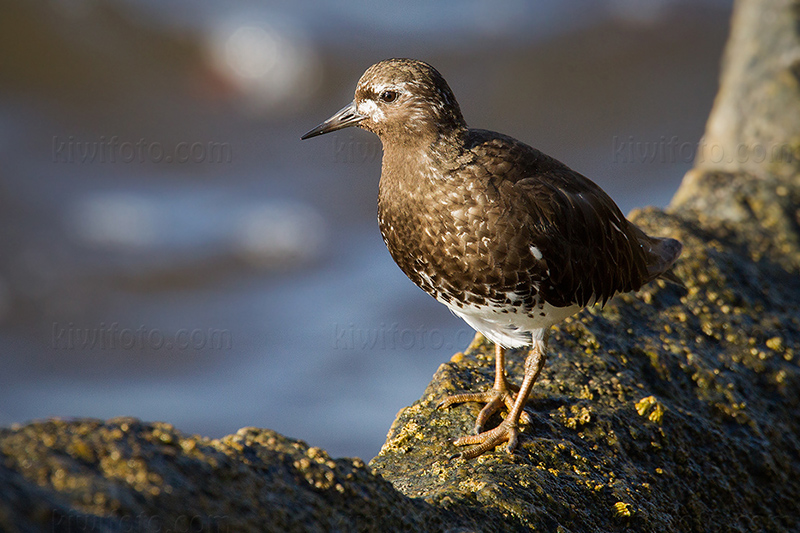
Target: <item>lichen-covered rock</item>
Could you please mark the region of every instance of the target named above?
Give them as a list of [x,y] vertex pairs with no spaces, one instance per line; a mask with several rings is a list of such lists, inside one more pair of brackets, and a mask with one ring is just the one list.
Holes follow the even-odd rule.
[[473,521],[403,496],[387,482],[373,475],[360,459],[331,459],[325,451],[267,430],[248,428],[219,440],[183,435],[167,423],[146,424],[132,418],[108,420],[43,421],[0,431],[0,530],[5,532],[146,531],[276,532],[297,531],[373,531],[390,526],[394,530],[444,530],[457,523],[469,524]]
[[[434,408],[441,399],[457,390],[489,388],[493,378],[492,347],[479,338],[466,351],[440,367],[421,400],[400,413],[380,454],[369,465],[403,492],[443,508],[475,507],[493,509],[520,528],[548,531],[604,531],[628,528],[649,531],[769,530],[784,531],[800,527],[800,442],[800,270],[786,268],[800,257],[775,259],[786,251],[755,216],[735,223],[701,223],[699,213],[687,208],[668,214],[653,209],[636,212],[632,219],[650,233],[680,238],[686,248],[677,270],[687,289],[659,282],[644,288],[638,295],[621,295],[601,310],[593,308],[555,328],[550,341],[550,357],[527,404],[535,422],[524,431],[519,452],[509,456],[502,448],[471,461],[448,459],[456,450],[450,441],[470,431],[480,406],[466,403],[443,411]],[[508,374],[521,380],[524,352],[509,355]]]
[[[219,441],[184,435],[165,423],[146,424],[134,419],[45,421],[0,430],[0,530],[5,531],[397,531],[664,531],[785,531],[800,528],[800,293],[800,204],[790,201],[798,191],[774,192],[769,180],[713,175],[695,183],[710,188],[701,194],[714,195],[723,177],[737,199],[752,207],[734,220],[717,217],[699,201],[689,202],[669,213],[649,208],[631,216],[648,232],[682,239],[686,250],[676,269],[687,288],[656,282],[637,293],[619,296],[602,309],[590,309],[553,329],[549,360],[527,405],[534,422],[524,430],[519,451],[509,456],[502,447],[473,460],[449,459],[457,451],[450,441],[470,431],[479,407],[469,403],[438,411],[435,404],[456,390],[488,388],[493,378],[492,347],[480,337],[440,368],[420,400],[400,413],[379,456],[367,467],[358,459],[331,459],[326,452],[267,430],[246,428]],[[510,352],[507,370],[513,381],[521,376],[524,353]]]

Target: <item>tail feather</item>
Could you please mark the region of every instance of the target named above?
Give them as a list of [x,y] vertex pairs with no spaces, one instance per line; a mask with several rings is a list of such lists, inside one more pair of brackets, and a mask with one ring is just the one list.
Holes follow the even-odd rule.
[[668,281],[682,285],[682,281],[670,270],[681,254],[683,246],[680,241],[670,238],[652,237],[636,226],[632,225],[635,228],[639,243],[646,254],[647,282],[648,282],[660,277]]
[[663,279],[668,282],[683,288],[685,289],[687,288],[681,278],[676,275],[674,271],[671,268],[661,273],[658,277],[659,279]]
[[649,279],[652,280],[658,277],[683,285],[679,278],[670,270],[680,255],[683,247],[679,241],[671,238],[659,238],[647,236],[647,243],[642,243],[645,249],[649,248],[650,256],[650,260],[647,266]]

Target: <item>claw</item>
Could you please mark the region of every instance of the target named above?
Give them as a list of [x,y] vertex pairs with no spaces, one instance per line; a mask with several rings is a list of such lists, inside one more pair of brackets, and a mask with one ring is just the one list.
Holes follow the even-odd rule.
[[519,439],[518,434],[515,430],[509,437],[508,443],[506,448],[508,453],[510,454],[514,452],[518,445],[518,441]]
[[[510,412],[513,406],[516,397],[507,391],[499,391],[495,389],[491,389],[487,391],[479,393],[466,393],[449,396],[437,404],[436,409],[445,408],[457,403],[474,402],[485,402],[484,406],[478,415],[476,419],[474,430],[476,434],[482,432],[484,426],[491,416],[505,406]],[[533,421],[532,416],[527,411],[523,410],[520,414],[520,422],[525,425],[531,425]]]
[[499,425],[493,429],[479,434],[462,437],[454,441],[454,445],[459,446],[476,444],[477,445],[456,455],[468,460],[477,457],[503,443],[508,441],[507,448],[510,454],[518,445],[518,430],[515,423],[506,419]]
[[[486,403],[476,419],[475,434],[462,437],[454,441],[455,446],[471,445],[475,446],[458,454],[453,455],[450,459],[461,457],[465,459],[472,459],[507,441],[506,449],[510,453],[518,447],[519,423],[530,424],[533,418],[524,408],[534,383],[545,362],[544,348],[547,335],[543,338],[534,338],[533,346],[525,362],[525,374],[522,385],[518,388],[510,386],[504,374],[504,350],[500,345],[496,345],[496,362],[495,383],[490,390],[480,393],[463,393],[447,397],[437,405],[437,409],[457,403],[473,401]],[[481,432],[486,421],[504,406],[508,408],[508,414],[501,424],[489,431]],[[518,390],[517,394],[511,392],[512,388]]]

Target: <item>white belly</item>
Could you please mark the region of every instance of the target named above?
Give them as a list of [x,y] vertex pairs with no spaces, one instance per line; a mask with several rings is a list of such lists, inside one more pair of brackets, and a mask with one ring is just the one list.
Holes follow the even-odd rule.
[[489,306],[477,306],[473,305],[460,307],[450,304],[446,304],[454,314],[458,316],[490,340],[507,348],[515,348],[532,345],[533,338],[541,339],[545,330],[580,311],[582,307],[575,305],[567,307],[555,307],[545,303],[541,308],[537,307],[529,314],[518,312],[512,309]]

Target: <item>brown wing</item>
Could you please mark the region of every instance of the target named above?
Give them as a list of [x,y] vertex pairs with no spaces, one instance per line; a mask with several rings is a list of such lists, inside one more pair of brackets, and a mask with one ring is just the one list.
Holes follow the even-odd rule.
[[640,243],[640,236],[647,236],[627,220],[610,197],[595,183],[556,160],[512,138],[482,130],[472,130],[472,152],[478,154],[492,175],[498,191],[508,191],[516,200],[507,204],[515,209],[525,211],[508,214],[521,225],[519,229],[530,241],[520,253],[530,253],[529,248],[532,244],[541,252],[542,258],[537,264],[537,271],[541,272],[541,260],[546,263],[547,278],[541,281],[539,288],[544,300],[555,306],[586,305],[593,301],[604,303],[616,293],[635,290],[659,274],[652,275],[653,269],[647,266],[656,260]]

